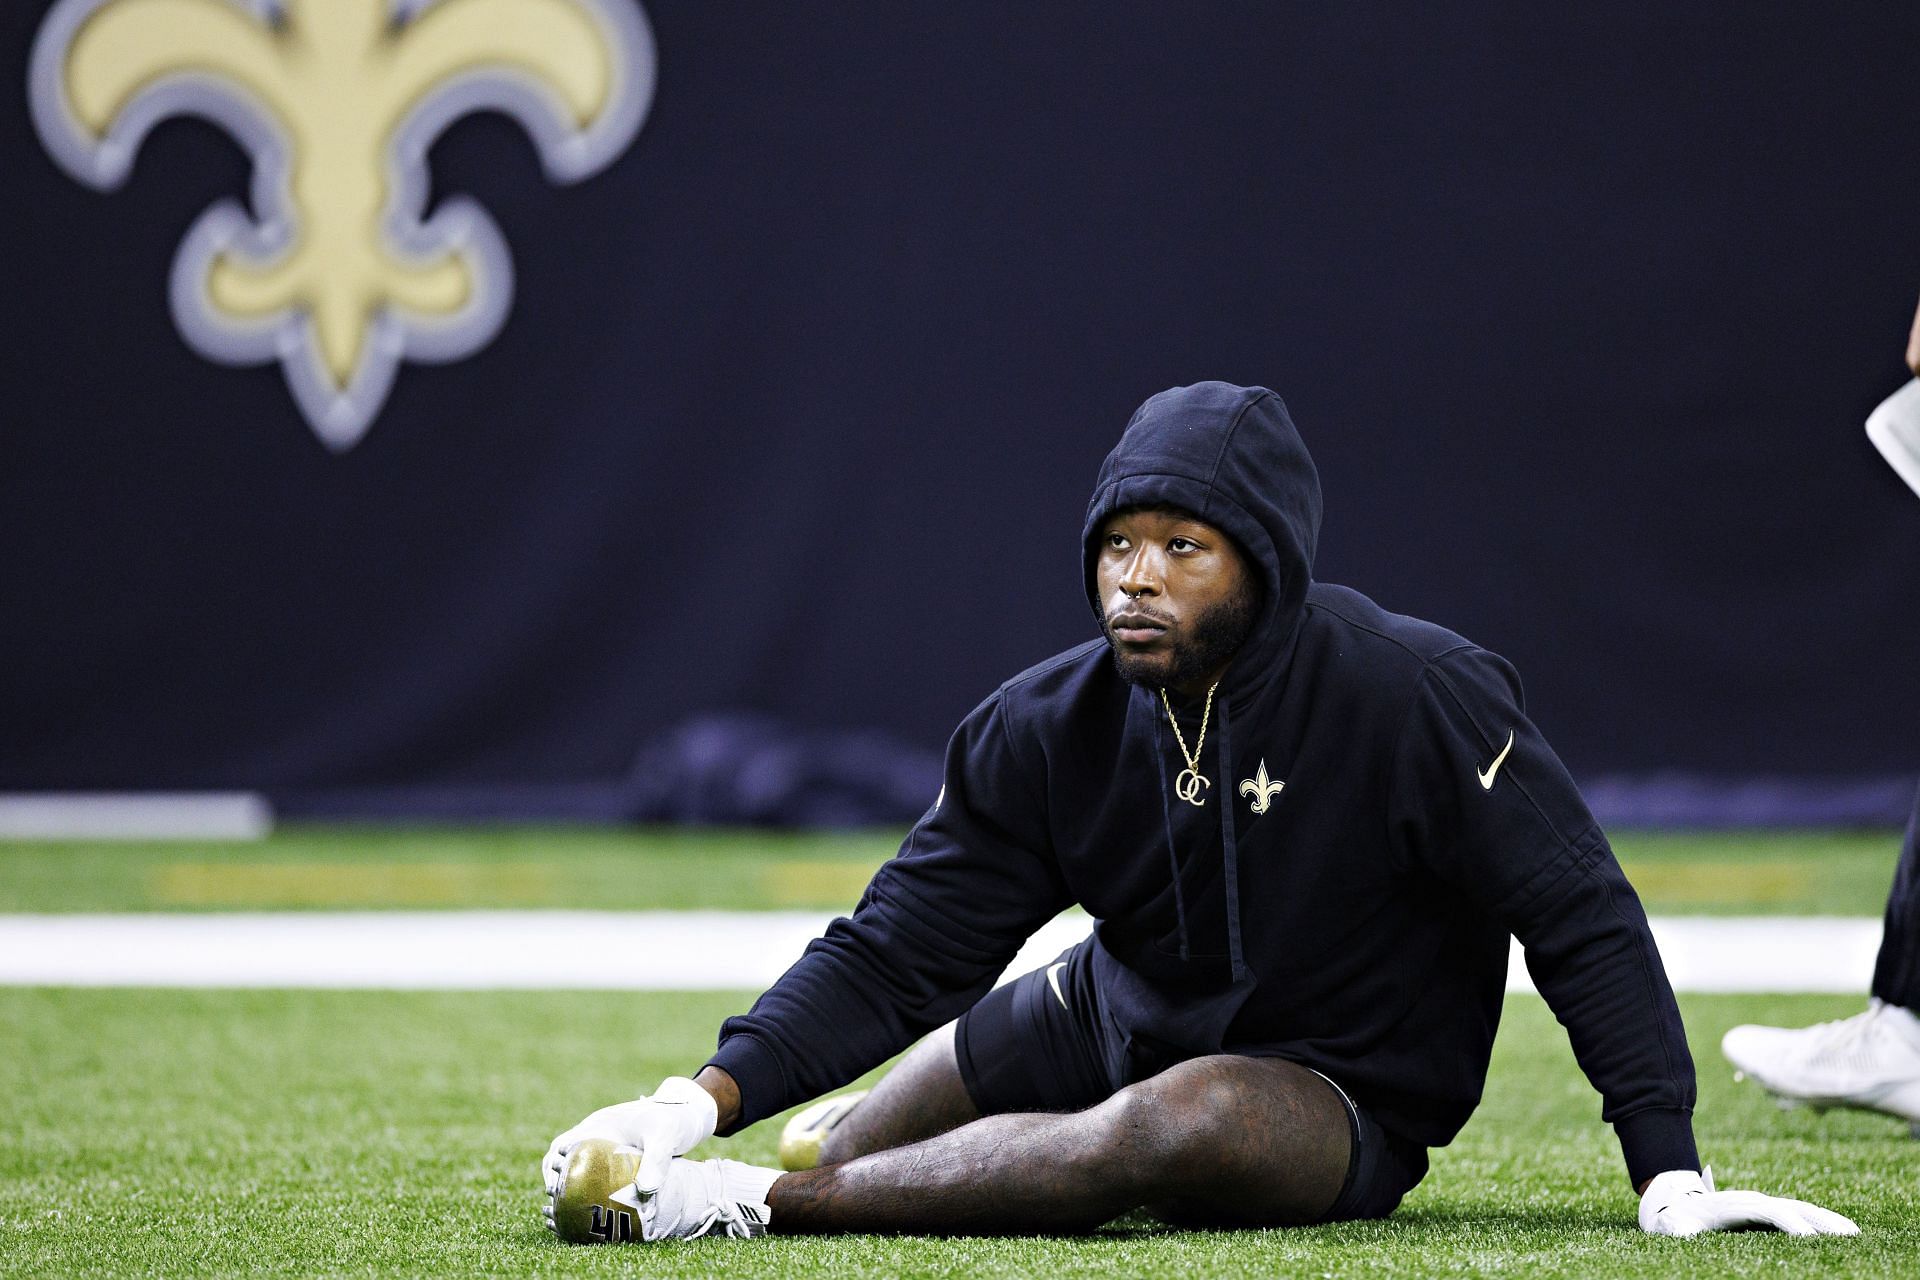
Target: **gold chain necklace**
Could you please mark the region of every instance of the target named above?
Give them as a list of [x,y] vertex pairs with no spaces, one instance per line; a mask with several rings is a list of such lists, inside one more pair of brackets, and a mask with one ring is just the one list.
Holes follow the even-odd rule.
[[1182,753],[1189,766],[1177,776],[1174,789],[1179,798],[1197,807],[1204,807],[1205,801],[1201,794],[1203,789],[1211,786],[1210,780],[1199,772],[1199,753],[1203,750],[1210,714],[1211,705],[1217,685],[1217,681],[1208,690],[1203,711],[1203,719],[1193,750],[1189,751],[1164,688],[1160,688],[1160,696]]

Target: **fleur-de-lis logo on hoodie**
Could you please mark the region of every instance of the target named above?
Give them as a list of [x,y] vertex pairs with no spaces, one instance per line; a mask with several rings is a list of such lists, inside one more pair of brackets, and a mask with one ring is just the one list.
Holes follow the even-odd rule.
[[1263,757],[1259,762],[1255,777],[1242,780],[1238,789],[1240,795],[1249,797],[1251,801],[1249,808],[1256,815],[1264,814],[1270,807],[1274,799],[1285,790],[1285,781],[1269,779]]
[[224,200],[198,218],[175,255],[170,291],[176,321],[189,343],[210,359],[239,365],[279,361],[302,414],[326,446],[343,451],[362,438],[388,395],[401,360],[450,361],[476,352],[500,329],[512,298],[512,262],[499,229],[476,201],[456,195],[428,211],[427,148],[454,119],[484,108],[507,113],[529,131],[550,179],[569,184],[604,168],[626,148],[644,120],[654,87],[654,43],[637,0],[59,0],[43,24],[33,52],[30,91],[36,128],[53,158],[76,179],[105,191],[124,183],[146,133],[168,116],[196,114],[228,130],[253,158],[250,207]]

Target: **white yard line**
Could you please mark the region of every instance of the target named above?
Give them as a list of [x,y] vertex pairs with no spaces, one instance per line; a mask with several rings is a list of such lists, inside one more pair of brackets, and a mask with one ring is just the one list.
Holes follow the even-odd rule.
[[[1882,933],[1882,921],[1877,918],[1821,917],[1659,917],[1651,922],[1671,984],[1676,990],[1701,993],[1790,992],[1867,994]],[[1517,946],[1509,970],[1509,990],[1529,990]]]
[[[497,912],[442,912],[51,915],[0,915],[0,985],[267,988],[757,990],[774,981],[824,928],[831,915],[811,912]],[[1656,918],[1655,934],[1675,989],[1693,992],[1820,992],[1865,994],[1882,926],[1876,919],[1820,917]],[[1078,913],[1061,916],[1036,935],[1006,972],[1013,977],[1046,963],[1087,934],[1089,921]],[[1517,945],[1507,981],[1510,991],[1532,991]]]

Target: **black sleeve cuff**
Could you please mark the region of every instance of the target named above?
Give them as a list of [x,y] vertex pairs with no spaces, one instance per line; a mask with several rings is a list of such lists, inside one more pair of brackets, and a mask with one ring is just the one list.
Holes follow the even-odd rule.
[[1691,1111],[1675,1109],[1649,1109],[1618,1119],[1614,1125],[1627,1165],[1630,1179],[1635,1187],[1663,1172],[1674,1170],[1699,1170],[1701,1166],[1691,1124]]
[[734,1080],[741,1093],[741,1118],[727,1133],[733,1133],[784,1109],[798,1099],[788,1099],[788,1087],[784,1068],[772,1049],[756,1037],[741,1032],[724,1039],[707,1065],[722,1069]]

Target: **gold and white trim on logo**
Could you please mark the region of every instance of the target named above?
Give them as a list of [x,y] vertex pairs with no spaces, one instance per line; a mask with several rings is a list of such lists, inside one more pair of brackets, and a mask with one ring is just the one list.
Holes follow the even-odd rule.
[[1251,797],[1250,811],[1256,815],[1264,814],[1270,808],[1272,800],[1285,789],[1285,781],[1269,781],[1265,761],[1261,759],[1254,777],[1241,781],[1238,790],[1240,795]]
[[603,169],[627,148],[646,116],[654,90],[656,50],[638,0],[58,0],[40,29],[31,57],[29,93],[35,127],[51,156],[75,179],[103,191],[123,185],[147,132],[169,116],[201,116],[230,132],[252,158],[251,209],[232,198],[213,205],[193,224],[174,258],[170,292],[175,321],[189,344],[209,359],[244,366],[279,360],[295,401],[322,443],[341,451],[360,441],[387,398],[402,360],[443,363],[473,354],[491,339],[507,317],[513,286],[511,259],[499,228],[477,202],[457,195],[428,210],[427,148],[453,121],[478,110],[497,110],[517,120],[533,138],[549,179],[570,184]]

